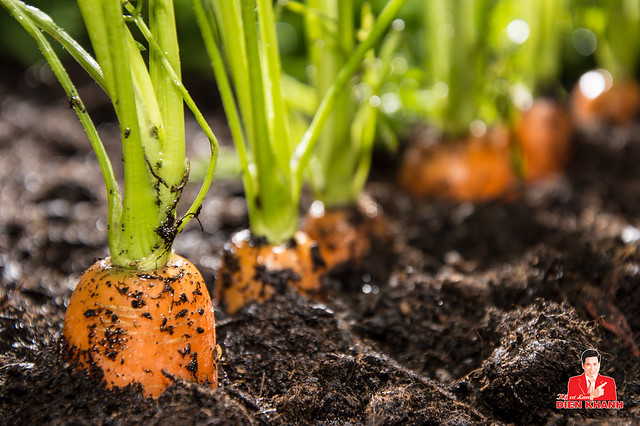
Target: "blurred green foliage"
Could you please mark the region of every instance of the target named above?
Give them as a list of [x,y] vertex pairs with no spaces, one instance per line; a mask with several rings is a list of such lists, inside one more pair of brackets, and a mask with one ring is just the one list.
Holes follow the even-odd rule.
[[[434,98],[447,65],[446,50],[456,54],[460,63],[469,65],[446,70],[455,74],[448,75],[447,91],[460,99],[467,97],[487,97],[492,103],[511,90],[503,81],[518,81],[536,96],[554,86],[568,88],[573,86],[581,74],[596,66],[609,69],[614,75],[637,76],[640,57],[640,0],[463,0],[456,9],[457,0],[444,1],[445,8],[438,13],[435,6],[439,2],[428,0],[409,0],[399,15],[405,26],[400,43],[392,57],[392,71],[380,90],[387,102],[386,115],[400,121],[422,120],[440,115],[440,122],[465,121],[476,114],[472,110],[481,109],[480,116],[490,120],[498,114],[490,103],[469,109],[454,99],[449,101],[450,110],[466,111],[467,118],[458,120],[450,114],[436,111],[442,102]],[[304,18],[283,5],[288,0],[274,0],[278,18],[277,31],[284,72],[302,84],[309,84],[309,67]],[[210,65],[188,0],[175,0],[175,6],[183,69],[190,78],[211,81]],[[32,40],[7,13],[0,13],[0,63],[26,67],[40,60],[41,56]],[[27,0],[50,15],[54,20],[86,48],[89,44],[75,0]],[[355,28],[361,28],[361,9],[368,2],[375,16],[383,7],[387,0],[353,0]],[[516,43],[506,36],[510,26],[518,25],[519,21],[526,23],[527,38]],[[446,32],[447,25],[455,27],[456,22],[462,24],[461,31],[475,34],[466,46],[464,34],[453,35],[451,46]],[[475,9],[474,30],[459,20],[470,7]],[[474,73],[486,81],[472,88],[464,82]],[[432,27],[438,23],[444,30],[439,32]],[[453,129],[465,126],[453,123]],[[302,92],[305,86],[297,86]]]
[[[175,0],[176,17],[183,69],[189,73],[207,73],[209,79],[210,68],[198,28],[195,24],[190,2],[186,0]],[[11,63],[19,67],[27,67],[42,60],[42,56],[33,40],[7,12],[3,11],[0,15],[0,36],[3,41],[0,45],[0,63],[5,64]],[[84,27],[78,6],[74,0],[27,0],[26,3],[42,10],[51,16],[53,20],[84,47],[91,52],[87,33]],[[59,54],[63,51],[58,45],[54,45]],[[62,60],[69,59],[68,55],[62,55]]]

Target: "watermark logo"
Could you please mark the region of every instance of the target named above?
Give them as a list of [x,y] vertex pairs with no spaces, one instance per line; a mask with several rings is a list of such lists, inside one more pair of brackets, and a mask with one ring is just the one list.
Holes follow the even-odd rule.
[[601,358],[601,356],[596,349],[586,349],[581,356],[581,362],[584,373],[578,376],[571,377],[569,380],[566,394],[558,394],[558,398],[556,402],[556,408],[561,409],[623,409],[623,401],[617,401],[615,379],[605,376],[599,374]]

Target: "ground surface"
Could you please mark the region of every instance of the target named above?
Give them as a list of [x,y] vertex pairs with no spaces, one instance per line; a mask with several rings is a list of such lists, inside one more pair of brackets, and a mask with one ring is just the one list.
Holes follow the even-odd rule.
[[[143,398],[136,388],[105,391],[98,381],[72,369],[62,357],[60,338],[65,307],[79,274],[97,258],[106,256],[106,208],[103,182],[88,142],[63,96],[47,88],[40,78],[19,76],[0,87],[0,423],[7,424],[201,424],[260,424],[305,423],[340,424],[509,423],[640,422],[640,379],[637,350],[640,327],[640,166],[640,131],[636,128],[600,131],[577,137],[573,162],[566,175],[551,184],[523,190],[517,199],[484,203],[415,202],[394,187],[392,159],[377,158],[368,192],[382,205],[392,227],[392,243],[378,250],[375,257],[358,271],[343,271],[330,280],[335,293],[321,304],[287,293],[262,306],[252,306],[230,317],[217,311],[219,342],[222,348],[219,390],[178,382],[156,401]],[[196,263],[212,290],[223,244],[232,232],[247,226],[241,187],[235,182],[216,183],[199,215],[203,230],[193,221],[175,244],[176,251]],[[597,347],[603,354],[601,373],[615,378],[622,410],[556,410],[556,395],[566,392],[568,377],[581,373],[578,357],[586,347]],[[108,148],[117,154],[114,126],[102,125]],[[198,139],[196,130],[189,128],[190,139]],[[629,324],[627,333],[621,325],[623,316]]]

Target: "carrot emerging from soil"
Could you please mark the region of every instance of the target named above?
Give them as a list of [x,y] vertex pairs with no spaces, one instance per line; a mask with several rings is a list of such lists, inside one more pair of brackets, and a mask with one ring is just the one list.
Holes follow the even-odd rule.
[[570,117],[566,108],[552,99],[537,99],[529,109],[524,112],[516,126],[515,134],[521,150],[523,165],[524,180],[531,181],[552,177],[562,171],[568,160],[571,151],[572,125]]
[[411,144],[404,155],[399,176],[399,184],[412,195],[418,197],[433,197],[461,201],[481,201],[509,195],[515,190],[517,180],[512,165],[509,147],[509,133],[504,127],[489,131],[481,136],[470,136],[466,139],[440,143],[432,146],[426,146],[419,143]]
[[207,383],[214,387],[217,383],[217,362],[215,356],[215,324],[212,304],[201,275],[193,264],[175,254],[163,269],[152,271],[133,270],[112,266],[109,258],[97,262],[84,273],[70,300],[64,323],[64,335],[71,355],[80,366],[89,370],[101,369],[108,387],[123,387],[133,383],[142,383],[144,395],[157,397],[173,382],[165,374],[201,383]]
[[321,276],[326,268],[318,247],[318,243],[311,239],[303,232],[297,231],[292,239],[282,244],[276,245],[267,243],[265,239],[253,237],[249,231],[242,231],[233,235],[224,248],[222,266],[218,274],[218,282],[216,286],[215,297],[230,315],[251,302],[263,303],[277,293],[284,293],[288,285],[294,288],[301,294],[311,296],[319,296],[321,291]]
[[328,271],[346,264],[357,268],[371,252],[376,241],[389,241],[390,237],[387,221],[381,209],[374,200],[361,198],[357,205],[341,208],[325,209],[324,205],[319,201],[314,202],[303,222],[301,229],[308,234],[310,238],[317,241],[321,255]]
[[637,81],[630,79],[613,80],[610,74],[603,70],[594,70],[583,75],[572,91],[571,99],[572,115],[577,125],[585,127],[595,124],[625,125],[631,123],[640,114],[640,85]]

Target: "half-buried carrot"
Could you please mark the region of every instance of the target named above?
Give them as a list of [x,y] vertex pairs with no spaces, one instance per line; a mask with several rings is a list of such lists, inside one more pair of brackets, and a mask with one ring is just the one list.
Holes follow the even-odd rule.
[[[100,371],[108,387],[140,384],[145,395],[158,396],[176,377],[216,387],[215,326],[212,304],[201,276],[192,264],[172,252],[173,241],[191,217],[196,216],[212,179],[217,155],[217,141],[180,82],[178,49],[172,1],[162,0],[150,3],[150,30],[141,19],[139,9],[118,0],[82,0],[78,2],[97,59],[92,57],[40,11],[13,0],[3,0],[3,4],[35,39],[67,94],[91,141],[105,180],[109,205],[108,228],[109,258],[97,262],[84,273],[69,302],[63,329],[63,335],[68,353],[80,368]],[[120,124],[125,192],[121,194],[108,156],[97,132],[73,84],[44,33],[51,35],[65,47],[103,88],[112,101]],[[188,177],[188,161],[185,155],[184,102],[188,104],[211,142],[211,157],[202,188],[184,217],[177,218],[176,208]],[[141,56],[139,45],[127,27],[127,21],[133,21],[149,45],[149,70]]]
[[432,134],[420,134],[410,142],[402,157],[398,177],[400,186],[415,197],[433,197],[461,201],[478,201],[502,197],[513,191],[517,181],[511,162],[509,131],[503,124],[505,92],[499,86],[505,82],[501,67],[495,66],[502,52],[496,42],[498,35],[494,25],[501,2],[468,2],[457,0],[432,0],[425,3],[421,10],[420,21],[423,31],[419,40],[423,43],[425,79],[425,100],[422,112]]
[[214,386],[217,382],[217,365],[214,351],[216,339],[212,304],[202,277],[194,265],[176,254],[164,268],[148,272],[113,266],[109,258],[97,262],[84,273],[71,297],[65,317],[63,333],[73,357],[81,366],[90,370],[97,366],[101,368],[108,386],[124,387],[132,383],[143,383],[145,395],[158,396],[174,380],[167,375]]
[[325,264],[318,248],[318,243],[311,239],[303,232],[298,231],[291,240],[275,245],[267,243],[265,239],[252,237],[250,231],[242,231],[233,235],[225,246],[223,254],[223,264],[218,274],[215,296],[226,312],[232,314],[242,307],[252,302],[263,303],[275,294],[284,292],[289,288],[294,288],[301,294],[312,297],[321,295],[322,290],[320,277],[325,271]]

